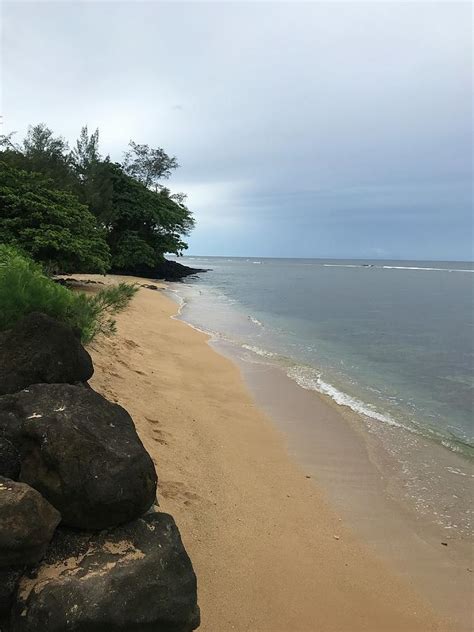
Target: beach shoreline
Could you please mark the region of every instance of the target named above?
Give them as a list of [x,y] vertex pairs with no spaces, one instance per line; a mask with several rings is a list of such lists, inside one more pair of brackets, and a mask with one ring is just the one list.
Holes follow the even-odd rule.
[[[371,434],[360,414],[336,403],[328,396],[313,390],[304,389],[286,375],[284,370],[278,367],[244,360],[235,347],[218,340],[211,340],[211,346],[237,364],[247,387],[257,404],[284,435],[289,454],[322,488],[326,497],[355,535],[402,576],[408,577],[439,612],[456,621],[457,629],[471,630],[472,611],[465,605],[470,603],[472,588],[473,549],[470,535],[461,533],[456,529],[448,530],[441,525],[433,523],[428,516],[416,510],[416,503],[406,497],[406,481],[400,480],[398,463],[376,434]],[[415,445],[432,458],[437,458],[440,465],[464,459],[432,441],[428,447],[422,440]]]
[[289,454],[284,434],[251,398],[238,366],[211,348],[208,337],[174,318],[178,307],[160,291],[141,289],[128,310],[118,316],[118,334],[114,338],[98,340],[90,348],[97,370],[90,384],[96,389],[129,409],[145,446],[155,461],[162,478],[159,484],[160,506],[175,515],[197,573],[204,630],[293,631],[332,630],[461,630],[460,623],[446,622],[423,600],[409,575],[401,578],[389,565],[377,558],[351,530],[327,499],[314,473],[296,463],[293,453]]

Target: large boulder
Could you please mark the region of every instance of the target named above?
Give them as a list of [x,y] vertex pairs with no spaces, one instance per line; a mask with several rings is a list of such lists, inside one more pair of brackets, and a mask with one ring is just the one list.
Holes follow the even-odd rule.
[[153,462],[141,443],[129,414],[122,407],[111,403],[91,389],[65,384],[36,384],[16,394],[0,397],[0,431],[19,449],[21,465],[20,479],[38,490],[62,515],[64,525],[87,529],[102,529],[130,521],[140,516],[155,502],[157,479]]
[[2,477],[0,481],[0,568],[9,567],[15,565],[26,565],[38,562],[43,556],[47,547],[60,520],[60,515],[56,509],[42,497],[40,493],[23,483],[18,483]]
[[13,609],[11,625],[12,632],[115,632],[190,632],[199,626],[199,609],[197,605],[196,578],[189,558],[182,544],[179,532],[171,516],[161,513],[149,513],[142,518],[119,528],[90,535],[59,528],[44,561],[30,577],[20,579],[17,602]]
[[73,383],[87,381],[93,375],[93,366],[90,356],[82,346],[76,332],[70,327],[42,313],[32,312],[16,324],[14,328],[0,335],[0,395],[17,392],[31,384],[40,383]]
[[15,447],[9,440],[4,437],[0,436],[0,476],[3,477],[16,480],[18,478],[20,471],[20,463],[18,450]]

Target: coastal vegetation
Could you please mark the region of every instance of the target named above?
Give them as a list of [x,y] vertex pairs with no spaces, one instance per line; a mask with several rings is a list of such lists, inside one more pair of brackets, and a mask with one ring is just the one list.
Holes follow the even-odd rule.
[[106,287],[91,295],[74,291],[56,282],[48,276],[40,265],[14,247],[1,244],[0,249],[0,303],[2,307],[0,311],[0,331],[9,329],[30,312],[41,312],[71,326],[80,332],[81,340],[85,343],[89,342],[99,333],[109,335],[115,332],[115,322],[113,315],[126,306],[138,289],[135,285],[123,283]]
[[165,278],[178,278],[195,271],[165,259],[165,253],[179,254],[188,247],[184,239],[194,225],[194,219],[185,204],[186,195],[172,192],[162,184],[178,166],[177,160],[162,149],[131,141],[121,164],[99,154],[99,129],[91,133],[84,125],[73,148],[42,123],[29,127],[25,139],[16,143],[14,132],[0,137],[0,299],[0,330],[6,330],[31,311],[41,311],[80,330],[82,342],[87,343],[99,333],[111,334],[115,329],[113,314],[124,307],[136,290],[133,286],[122,283],[113,287],[105,287],[93,296],[71,290],[54,282],[50,276],[60,274],[113,272]]
[[52,182],[42,174],[18,169],[0,161],[0,190],[1,202],[0,239],[1,243],[14,245],[29,253],[35,260],[42,263],[52,272],[86,271],[91,270],[103,273],[110,267],[110,253],[105,238],[105,231],[98,226],[95,218],[86,205],[81,204],[76,196],[69,192],[55,188]]
[[179,254],[188,247],[184,239],[194,226],[194,218],[185,203],[187,197],[182,193],[173,193],[162,184],[178,166],[176,158],[170,156],[161,148],[154,148],[131,141],[121,163],[112,161],[109,156],[102,157],[99,150],[99,130],[89,133],[87,126],[83,127],[72,151],[64,138],[55,135],[44,123],[30,126],[23,141],[17,144],[13,132],[0,138],[0,242],[21,248],[50,272],[79,272],[104,273],[108,271],[152,276],[155,269],[164,263],[166,253]]

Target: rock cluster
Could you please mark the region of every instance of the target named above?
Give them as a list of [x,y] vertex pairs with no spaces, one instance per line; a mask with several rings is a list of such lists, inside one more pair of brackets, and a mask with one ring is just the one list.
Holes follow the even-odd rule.
[[42,314],[30,314],[15,329],[0,336],[0,527],[0,632],[61,631],[94,632],[99,630],[141,632],[190,632],[199,626],[196,577],[172,517],[155,510],[157,479],[153,462],[143,446],[127,411],[93,391],[86,383],[93,373],[91,358],[70,328]]

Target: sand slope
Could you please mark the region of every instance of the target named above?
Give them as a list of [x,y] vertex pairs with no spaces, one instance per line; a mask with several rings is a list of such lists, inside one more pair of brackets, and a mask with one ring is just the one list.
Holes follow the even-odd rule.
[[347,532],[314,483],[289,459],[283,438],[252,401],[235,366],[210,348],[205,335],[170,317],[178,311],[176,305],[160,291],[141,289],[128,309],[118,316],[118,332],[115,337],[94,342],[90,349],[96,369],[91,386],[129,409],[140,435],[158,468],[160,506],[175,517],[197,573],[203,631],[294,632],[416,631],[447,630],[447,625],[438,622],[427,605],[415,596],[413,588],[398,579]]

